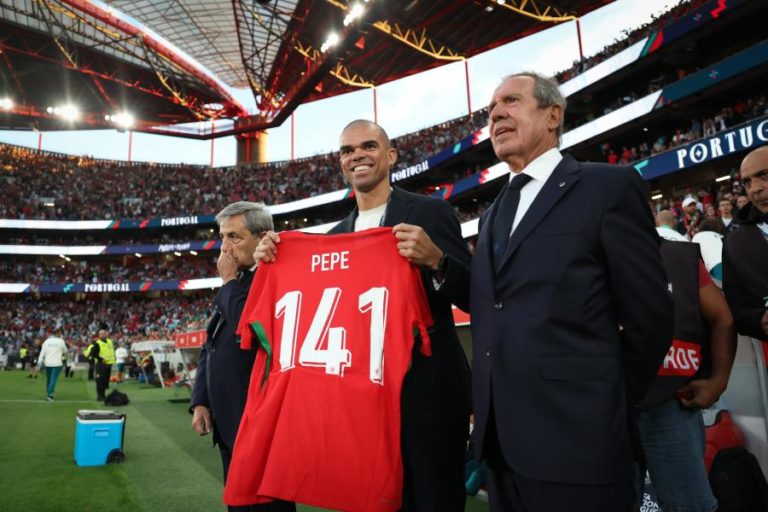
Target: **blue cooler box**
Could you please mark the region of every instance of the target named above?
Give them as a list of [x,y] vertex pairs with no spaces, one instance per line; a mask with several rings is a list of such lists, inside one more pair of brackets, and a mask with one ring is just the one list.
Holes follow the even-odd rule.
[[76,419],[75,444],[74,458],[77,466],[97,466],[104,465],[111,461],[120,462],[124,459],[123,451],[123,443],[125,419],[125,412],[106,410],[79,410]]

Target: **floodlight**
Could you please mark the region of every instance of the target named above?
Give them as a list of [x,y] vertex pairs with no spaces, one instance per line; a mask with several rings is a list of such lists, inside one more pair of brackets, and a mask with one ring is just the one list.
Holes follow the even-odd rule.
[[6,98],[0,98],[0,110],[10,110],[14,107],[14,103],[12,99],[8,97],[4,97]]
[[327,51],[332,47],[339,43],[339,35],[334,32],[329,34],[326,40],[321,47],[321,52],[325,53]]
[[663,194],[659,193],[660,194],[656,194],[651,197],[652,200],[657,200],[663,198]]
[[720,182],[725,181],[730,179],[732,177],[729,175],[724,175],[726,176],[722,176],[715,179],[715,182]]
[[182,255],[181,252],[177,251],[174,251],[174,255],[177,255],[175,256],[180,257]]
[[65,105],[54,107],[48,107],[47,111],[56,115],[69,122],[75,121],[80,118],[80,111],[75,105],[71,104],[65,104]]
[[118,129],[127,129],[131,128],[134,124],[134,117],[131,113],[123,111],[115,114],[109,115],[110,114],[105,115],[105,120],[109,121],[117,125]]
[[197,256],[198,255],[197,251],[191,250],[190,253],[191,254],[194,256]]
[[141,258],[143,256],[139,253],[134,253],[137,258]]
[[343,21],[344,26],[348,26],[357,19],[361,18],[364,12],[364,7],[359,3],[355,3],[351,8],[347,15]]

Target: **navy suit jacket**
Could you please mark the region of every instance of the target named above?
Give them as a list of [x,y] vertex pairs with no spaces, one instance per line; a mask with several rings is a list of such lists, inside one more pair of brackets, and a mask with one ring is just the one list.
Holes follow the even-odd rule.
[[190,410],[197,405],[204,405],[210,409],[213,423],[213,442],[225,445],[230,451],[234,446],[237,432],[246,402],[251,371],[257,350],[241,350],[238,338],[235,332],[239,322],[253,278],[254,272],[245,271],[240,279],[231,280],[220,289],[214,300],[214,312],[207,327],[206,343],[202,347],[190,404]]
[[[462,299],[446,291],[436,292],[429,272],[422,268],[421,273],[434,324],[430,332],[432,356],[426,357],[414,349],[412,364],[403,382],[401,405],[403,424],[407,426],[430,425],[452,420],[468,421],[471,408],[470,372],[468,363],[455,331],[451,302],[466,310],[466,295]],[[404,222],[422,227],[437,246],[452,258],[454,266],[467,270],[471,256],[462,237],[459,222],[450,204],[443,200],[411,193],[394,187],[386,211],[383,225],[392,226]],[[357,213],[356,209],[329,232],[329,234],[354,232],[354,226]],[[373,269],[376,262],[371,262]]]
[[581,163],[566,155],[555,169],[512,234],[498,275],[491,260],[490,239],[495,203],[482,215],[476,251],[471,265],[470,304],[473,338],[473,397],[477,454],[483,454],[491,408],[495,417],[501,451],[505,461],[518,473],[538,480],[578,484],[599,484],[630,480],[633,468],[632,409],[645,393],[667,351],[672,338],[672,304],[658,250],[659,244],[643,183],[635,168]]

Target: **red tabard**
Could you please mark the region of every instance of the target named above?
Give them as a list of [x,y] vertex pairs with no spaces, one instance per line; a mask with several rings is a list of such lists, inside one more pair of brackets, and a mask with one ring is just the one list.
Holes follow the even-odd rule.
[[422,354],[432,353],[426,328],[433,323],[418,269],[399,255],[391,228],[380,228],[337,236],[282,233],[277,262],[259,266],[238,329],[243,349],[255,344],[260,348],[252,371],[246,408],[239,429],[224,495],[227,505],[246,505],[280,499],[339,510],[391,512],[400,509],[403,474],[400,450],[400,399],[402,380],[410,365],[415,332],[420,332]]

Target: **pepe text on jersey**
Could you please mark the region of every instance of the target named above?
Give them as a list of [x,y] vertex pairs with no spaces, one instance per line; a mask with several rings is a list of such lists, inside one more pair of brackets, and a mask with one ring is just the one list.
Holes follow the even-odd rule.
[[311,255],[311,271],[314,272],[318,270],[322,272],[337,270],[345,270],[349,269],[349,251],[341,251],[339,252],[331,252]]

